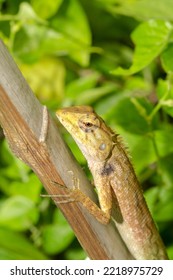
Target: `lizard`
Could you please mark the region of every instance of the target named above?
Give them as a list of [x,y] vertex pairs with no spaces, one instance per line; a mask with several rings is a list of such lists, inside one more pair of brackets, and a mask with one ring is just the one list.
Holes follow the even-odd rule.
[[143,194],[142,188],[139,183],[125,147],[119,135],[113,132],[105,123],[101,117],[96,114],[92,107],[88,106],[74,106],[60,109],[56,113],[58,119],[71,135],[74,139],[85,157],[93,177],[95,187],[97,191],[100,207],[78,189],[71,189],[71,195],[75,201],[81,202],[96,219],[103,224],[108,224],[111,218],[112,212],[113,201],[115,201],[115,210],[116,214],[112,217],[119,232],[126,245],[134,257],[139,260],[161,260],[168,259],[165,247],[150,213]]

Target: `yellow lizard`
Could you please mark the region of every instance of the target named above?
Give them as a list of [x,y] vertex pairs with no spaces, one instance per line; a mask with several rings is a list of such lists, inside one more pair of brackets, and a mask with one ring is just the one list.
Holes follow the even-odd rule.
[[94,183],[98,193],[100,208],[79,190],[72,190],[71,194],[75,201],[80,201],[101,223],[105,224],[109,223],[111,216],[112,202],[114,199],[116,206],[116,217],[113,218],[120,233],[124,241],[131,252],[136,259],[168,259],[166,251],[163,243],[151,216],[145,201],[142,190],[139,184],[132,166],[130,162],[124,147],[119,138],[104,122],[94,111],[90,106],[76,106],[58,110],[56,114],[59,120],[72,136],[86,158],[94,180]]

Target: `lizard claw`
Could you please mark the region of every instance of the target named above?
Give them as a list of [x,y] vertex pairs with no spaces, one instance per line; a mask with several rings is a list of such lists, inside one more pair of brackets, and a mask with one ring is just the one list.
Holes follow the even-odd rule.
[[77,190],[75,189],[79,190],[80,189],[79,186],[79,179],[75,176],[73,171],[70,170],[67,172],[71,173],[72,177],[72,190]]

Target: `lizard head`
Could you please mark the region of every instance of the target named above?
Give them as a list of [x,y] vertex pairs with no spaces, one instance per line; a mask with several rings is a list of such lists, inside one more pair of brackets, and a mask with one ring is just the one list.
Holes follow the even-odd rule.
[[111,131],[111,129],[106,126],[104,122],[94,111],[92,107],[88,106],[73,106],[75,107],[70,107],[58,110],[56,114],[58,118],[63,125],[72,136],[88,161],[92,160],[97,161],[104,161],[111,156],[112,150],[114,145],[112,137],[116,135]]

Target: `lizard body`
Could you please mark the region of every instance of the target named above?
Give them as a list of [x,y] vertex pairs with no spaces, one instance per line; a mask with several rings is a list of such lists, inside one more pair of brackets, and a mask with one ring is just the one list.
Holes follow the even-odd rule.
[[98,193],[100,208],[93,202],[78,190],[74,191],[74,197],[76,197],[76,201],[80,201],[100,222],[104,224],[108,223],[111,217],[112,207],[113,200],[115,202],[116,208],[114,212],[113,219],[124,241],[129,249],[136,259],[168,259],[163,243],[146,204],[141,187],[138,182],[134,170],[119,136],[114,133],[94,111],[90,106],[77,106],[62,109],[56,112],[60,121],[73,137],[86,158],[94,180],[94,183]]

